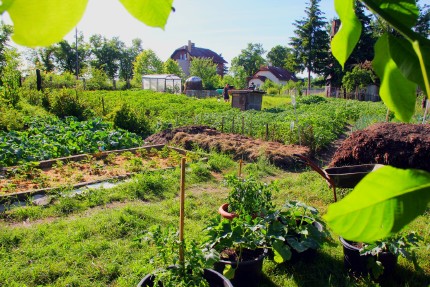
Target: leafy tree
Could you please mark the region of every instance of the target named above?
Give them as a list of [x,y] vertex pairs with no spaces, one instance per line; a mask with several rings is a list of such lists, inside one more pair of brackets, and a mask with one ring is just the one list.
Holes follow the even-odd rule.
[[163,63],[155,53],[155,52],[149,49],[143,51],[137,56],[133,65],[133,69],[134,79],[135,83],[140,84],[142,79],[142,75],[153,74],[159,74],[163,72]]
[[200,58],[193,58],[190,65],[190,75],[196,76],[202,78],[203,88],[208,90],[213,89],[219,86],[219,78],[217,74],[217,64],[213,63],[212,59]]
[[142,52],[143,51],[142,46],[142,41],[139,39],[133,39],[132,42],[132,46],[127,48],[122,49],[119,61],[120,64],[119,69],[119,76],[126,81],[126,87],[129,88],[130,86],[130,81],[133,77],[133,64],[138,54]]
[[232,66],[229,71],[222,79],[222,86],[224,87],[227,83],[230,85],[234,86],[236,89],[245,88],[249,85],[248,84],[246,80],[247,79],[247,75],[243,67],[241,66]]
[[[18,69],[19,65],[19,54],[16,48],[8,48],[3,51],[4,63],[5,64],[0,75],[0,80],[1,84],[0,91],[0,97],[5,103],[14,107],[18,104],[20,98],[19,95],[18,90],[20,83],[20,79],[21,75]],[[2,102],[0,99],[0,104]]]
[[288,54],[290,53],[290,49],[288,47],[280,46],[282,45],[278,45],[274,47],[267,53],[267,59],[269,63],[273,66],[280,67],[284,67],[287,57],[288,59]]
[[46,72],[53,72],[55,68],[55,58],[54,54],[55,50],[55,46],[47,46],[49,47],[44,47],[38,48],[32,51],[34,52],[31,57],[32,58],[31,60],[36,67],[39,67]]
[[419,33],[419,34],[428,39],[430,35],[430,5],[426,4],[422,6],[418,5],[419,10],[419,14],[417,22],[415,26],[414,27],[415,32]]
[[4,24],[2,21],[0,24],[0,73],[2,72],[7,63],[5,52],[8,48],[8,43],[10,39],[11,33],[12,35],[13,30],[12,26]]
[[[53,55],[55,64],[59,71],[66,72],[66,71],[76,75],[76,43],[72,44],[65,40],[61,40],[58,44],[54,45]],[[84,41],[83,33],[80,33],[78,40],[78,68],[79,70],[83,69],[86,65],[86,61],[89,55],[88,46]]]
[[183,78],[185,77],[184,73],[182,69],[179,65],[178,62],[170,58],[163,64],[163,72],[166,74],[173,74]]
[[366,69],[359,65],[356,65],[351,72],[346,72],[346,73],[342,80],[343,87],[349,92],[355,91],[356,89],[360,89],[365,87],[370,84],[374,83],[374,79],[375,77],[372,71],[368,69]]
[[95,68],[104,70],[110,79],[114,80],[118,73],[120,64],[121,53],[124,48],[125,44],[116,37],[112,38],[110,40],[100,35],[94,35],[90,37],[90,50],[92,58],[91,62],[91,66]]
[[258,44],[248,43],[247,48],[241,50],[241,54],[236,57],[232,59],[231,68],[233,69],[239,66],[242,66],[247,76],[252,76],[258,71],[260,67],[266,63],[265,58],[264,60],[263,56],[266,51],[263,48],[262,44]]
[[328,64],[328,53],[329,37],[327,32],[325,29],[326,23],[324,20],[323,14],[319,8],[319,4],[320,0],[310,0],[308,7],[304,10],[307,16],[301,20],[296,20],[294,24],[296,28],[294,32],[296,36],[291,38],[290,46],[295,50],[296,62],[300,71],[307,70],[308,76],[308,89],[310,89],[311,81],[311,73],[320,74],[324,72]]

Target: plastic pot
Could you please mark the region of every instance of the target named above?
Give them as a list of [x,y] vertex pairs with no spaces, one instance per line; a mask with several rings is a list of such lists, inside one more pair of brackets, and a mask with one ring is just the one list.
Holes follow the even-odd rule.
[[[210,269],[204,269],[203,279],[204,278],[208,282],[210,287],[233,287],[232,283],[225,277],[220,273],[214,270]],[[155,282],[154,281],[154,275],[152,274],[148,274],[141,280],[137,286],[140,287],[153,287]],[[156,287],[162,287],[162,285],[158,283]]]
[[370,255],[372,254],[362,255],[360,253],[360,248],[354,245],[354,242],[346,240],[339,236],[339,238],[343,246],[344,256],[344,267],[350,272],[356,275],[366,275],[370,272],[368,265],[369,259],[373,257],[376,260],[380,261],[384,268],[382,276],[386,276],[393,273],[397,264],[397,257],[390,252],[382,252],[377,255]]
[[[305,261],[310,261],[315,258],[315,257],[317,254],[317,250],[312,248],[309,248],[302,252],[297,252],[295,249],[291,248],[291,260],[290,258],[289,262],[296,262],[300,260]],[[323,225],[319,222],[317,221],[313,221],[312,224],[314,226],[318,229],[318,231],[322,232],[324,229]]]
[[353,188],[369,173],[378,169],[384,165],[378,164],[364,164],[362,165],[357,165],[340,167],[336,167],[325,169],[325,172],[333,182],[336,187],[345,188]]
[[259,249],[255,251],[255,259],[251,260],[236,262],[238,261],[221,260],[214,264],[214,269],[219,272],[222,273],[226,265],[231,265],[235,270],[234,278],[230,280],[234,287],[258,287],[261,278],[263,261],[268,252],[267,249]]

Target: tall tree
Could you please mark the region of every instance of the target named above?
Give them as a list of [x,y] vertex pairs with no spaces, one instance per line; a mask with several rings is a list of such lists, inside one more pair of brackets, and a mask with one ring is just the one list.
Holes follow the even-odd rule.
[[190,65],[190,75],[196,76],[202,78],[203,88],[208,90],[213,89],[219,86],[220,80],[219,76],[217,74],[217,64],[213,63],[212,59],[204,58],[193,58]]
[[173,74],[183,78],[185,77],[185,75],[182,69],[179,65],[178,62],[170,58],[163,64],[163,72],[167,74]]
[[291,38],[290,46],[294,48],[297,64],[300,71],[307,70],[308,78],[308,90],[310,89],[311,81],[311,73],[322,74],[328,63],[329,35],[325,29],[326,23],[325,18],[319,7],[320,0],[310,0],[306,9],[305,8],[306,17],[301,20],[296,20],[294,24],[296,28],[294,32],[296,36]]
[[278,45],[274,47],[267,53],[267,59],[269,63],[273,66],[279,67],[283,67],[290,51],[291,50],[287,47],[281,46],[282,45]]
[[135,83],[140,84],[142,79],[142,75],[153,74],[159,74],[163,72],[163,63],[155,53],[155,52],[149,49],[143,51],[137,56],[133,65],[133,78]]
[[419,16],[417,22],[417,23],[414,28],[415,31],[420,34],[424,37],[428,39],[430,35],[430,5],[426,4],[422,6],[418,5],[419,11]]
[[[58,44],[54,45],[54,49],[53,53],[54,57],[54,62],[58,70],[64,72],[69,72],[76,75],[76,67],[77,69],[76,60],[76,43],[70,43],[65,40],[61,40]],[[78,37],[78,69],[80,70],[84,67],[89,55],[88,46],[84,41],[84,37],[81,32]]]
[[100,35],[94,35],[90,37],[90,47],[92,58],[91,62],[91,66],[97,69],[102,69],[107,74],[110,79],[114,80],[118,73],[120,64],[121,53],[125,46],[125,44],[116,37],[112,38],[110,40]]
[[4,24],[2,21],[0,24],[0,75],[6,65],[7,61],[6,57],[5,52],[8,48],[8,43],[10,39],[11,33],[12,35],[13,30],[12,26]]
[[133,77],[133,63],[136,59],[137,55],[143,51],[141,39],[132,39],[132,43],[131,47],[127,47],[121,50],[119,62],[119,77],[125,80],[128,89],[130,86],[130,81]]
[[261,66],[265,64],[266,62],[263,56],[266,51],[263,48],[262,44],[258,44],[248,43],[247,48],[241,50],[241,54],[236,57],[232,59],[232,67],[237,66],[242,66],[247,76],[251,76],[257,72]]

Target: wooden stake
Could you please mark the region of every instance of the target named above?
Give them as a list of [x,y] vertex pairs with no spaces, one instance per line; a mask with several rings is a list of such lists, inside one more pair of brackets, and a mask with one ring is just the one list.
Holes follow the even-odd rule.
[[242,171],[243,160],[241,159],[239,162],[239,166],[238,177],[241,177]]
[[425,112],[424,112],[422,124],[425,124],[426,119],[429,107],[430,100],[429,102],[428,98],[426,101],[425,108]]
[[181,160],[181,173],[180,194],[180,221],[179,236],[180,244],[181,242],[179,253],[179,260],[181,265],[185,264],[184,263],[184,252],[183,248],[184,232],[184,211],[185,191],[185,165],[186,159],[184,156]]

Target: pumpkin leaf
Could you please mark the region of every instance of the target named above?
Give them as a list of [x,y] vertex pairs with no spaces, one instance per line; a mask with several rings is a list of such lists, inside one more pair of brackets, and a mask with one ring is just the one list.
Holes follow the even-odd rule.
[[[421,67],[417,56],[413,48],[412,43],[404,39],[405,38],[394,37],[390,35],[388,40],[389,42],[390,54],[392,58],[404,76],[409,80],[419,85],[423,89],[425,88],[425,84],[423,76],[421,72]],[[430,40],[422,38],[419,43],[424,60],[425,65],[428,75],[430,75]]]
[[339,30],[334,37],[331,42],[332,55],[336,58],[343,68],[345,63],[353,51],[360,38],[362,27],[361,23],[355,14],[354,9],[354,5],[355,1],[351,0],[335,0],[335,9],[340,19],[342,24]]
[[223,271],[223,275],[228,279],[233,279],[235,274],[235,268],[231,267],[233,266],[229,264],[226,264]]
[[138,1],[134,0],[119,0],[132,16],[149,26],[156,27],[164,28],[171,11],[172,11],[172,6],[173,0],[156,0],[158,1],[150,0],[142,0]]
[[64,0],[60,1],[52,0],[41,0],[37,1],[29,0],[15,0],[11,2],[7,1],[6,7],[14,26],[14,33],[12,36],[13,41],[18,44],[30,47],[43,46],[48,46],[60,41],[64,36],[74,28],[83,16],[88,0]]
[[387,34],[385,34],[381,37],[380,37],[375,45],[375,56],[372,64],[375,71],[381,80],[380,95],[386,106],[395,113],[395,117],[401,121],[408,122],[414,114],[416,97],[415,95],[416,89],[416,84],[406,79],[392,58],[390,52],[389,39]]
[[5,0],[0,2],[0,14],[4,13],[10,6],[13,2],[15,0]]
[[272,246],[274,254],[274,261],[277,263],[282,263],[291,259],[291,256],[292,254],[289,247],[288,246],[284,241],[276,240],[273,244]]
[[360,181],[354,190],[342,200],[329,206],[327,214],[324,217],[328,225],[333,231],[346,239],[361,242],[373,242],[384,238],[401,230],[403,227],[425,211],[430,200],[430,173],[421,170],[407,169],[407,170],[395,168],[390,166],[385,166],[375,171],[370,173]]

